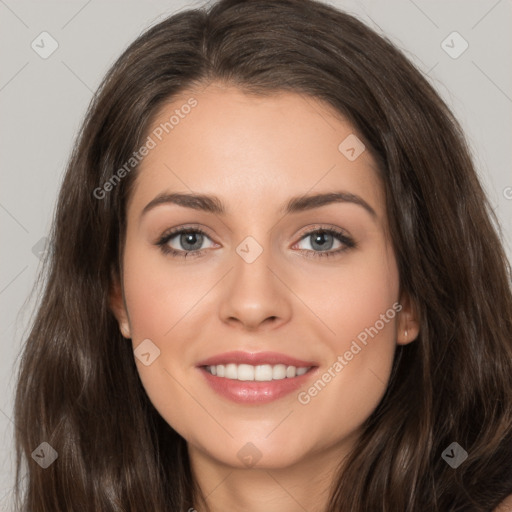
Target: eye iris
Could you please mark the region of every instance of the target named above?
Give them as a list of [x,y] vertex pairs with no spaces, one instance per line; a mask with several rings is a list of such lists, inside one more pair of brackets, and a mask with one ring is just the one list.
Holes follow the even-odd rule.
[[[183,248],[188,251],[198,250],[201,246],[203,241],[203,235],[199,233],[185,233],[180,236],[180,242]],[[187,244],[191,244],[193,246],[187,248]]]
[[[311,236],[312,242],[312,246],[313,248],[324,249],[331,249],[332,247],[333,240],[332,239],[332,235],[328,233],[324,232],[319,232]],[[330,244],[328,243],[330,242],[325,242],[325,237],[331,237]],[[317,247],[314,246],[317,245]]]

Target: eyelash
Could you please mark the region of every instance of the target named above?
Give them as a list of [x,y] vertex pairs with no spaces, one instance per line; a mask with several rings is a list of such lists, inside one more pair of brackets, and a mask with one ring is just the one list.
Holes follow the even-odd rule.
[[[170,240],[178,235],[185,234],[194,234],[198,233],[210,238],[208,234],[199,228],[190,228],[180,228],[164,233],[156,243],[155,245],[159,246],[161,251],[165,254],[174,257],[181,257],[185,258],[190,255],[194,257],[202,255],[207,249],[192,251],[175,250],[167,245]],[[339,248],[335,250],[325,251],[314,251],[307,249],[302,249],[299,251],[313,252],[315,257],[330,257],[338,255],[357,246],[354,240],[341,231],[334,228],[316,228],[307,232],[301,236],[300,241],[315,233],[322,233],[332,235],[340,241],[345,247]]]

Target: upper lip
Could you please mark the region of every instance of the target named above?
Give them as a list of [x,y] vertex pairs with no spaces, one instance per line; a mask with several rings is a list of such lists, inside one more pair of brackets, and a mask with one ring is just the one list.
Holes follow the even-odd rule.
[[281,364],[298,367],[310,367],[317,366],[316,362],[302,360],[283,354],[275,352],[261,352],[253,353],[241,351],[232,351],[213,356],[199,362],[196,366],[212,366],[230,364],[239,364],[260,365],[267,364],[274,365]]

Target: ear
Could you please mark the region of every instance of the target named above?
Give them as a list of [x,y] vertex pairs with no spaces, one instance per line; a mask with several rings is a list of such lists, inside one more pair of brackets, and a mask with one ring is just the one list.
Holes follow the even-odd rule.
[[131,332],[128,314],[121,285],[120,282],[119,277],[113,275],[111,287],[109,293],[109,307],[116,318],[118,322],[121,333],[125,338],[130,339],[131,337]]
[[417,306],[407,293],[403,292],[401,295],[399,303],[403,307],[398,314],[397,327],[397,343],[401,345],[405,345],[415,340],[419,333],[420,321]]

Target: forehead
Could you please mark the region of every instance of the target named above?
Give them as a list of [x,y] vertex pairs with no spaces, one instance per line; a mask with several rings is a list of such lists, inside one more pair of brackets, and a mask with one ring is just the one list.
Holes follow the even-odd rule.
[[229,205],[242,206],[254,212],[275,205],[276,209],[290,196],[341,189],[363,196],[380,214],[383,206],[382,189],[376,164],[370,152],[366,151],[355,128],[330,106],[313,97],[291,92],[272,93],[266,96],[247,94],[236,88],[214,84],[204,88],[184,92],[163,106],[153,118],[147,134],[154,142],[153,147],[140,163],[129,207],[139,211],[159,193],[173,191],[213,194],[225,198],[224,202]]

